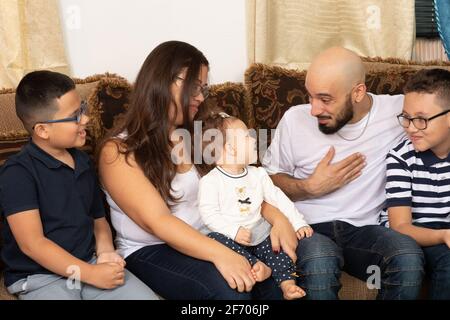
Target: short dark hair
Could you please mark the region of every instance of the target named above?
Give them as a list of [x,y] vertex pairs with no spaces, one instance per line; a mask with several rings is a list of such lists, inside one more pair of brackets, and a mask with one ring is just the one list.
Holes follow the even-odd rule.
[[56,100],[71,90],[75,89],[75,84],[71,78],[63,74],[55,72],[42,70],[44,71],[35,71],[28,74],[21,80],[17,88],[15,97],[16,113],[24,125],[25,129],[31,134],[34,126],[37,122],[51,119],[58,110]]
[[410,78],[403,89],[405,94],[413,92],[422,93],[435,94],[441,107],[444,108],[450,108],[450,71],[443,69],[436,68],[434,69],[424,69],[419,71]]

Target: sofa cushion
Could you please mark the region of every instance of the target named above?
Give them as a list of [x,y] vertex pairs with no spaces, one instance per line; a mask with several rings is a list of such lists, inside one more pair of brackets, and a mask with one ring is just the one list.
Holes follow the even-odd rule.
[[254,126],[259,129],[263,128],[270,129],[275,128],[286,110],[295,105],[306,103],[308,100],[308,95],[304,85],[306,71],[301,71],[291,70],[275,66],[270,66],[263,64],[254,64],[245,72],[245,83],[249,96],[249,102],[253,107],[253,112]]
[[248,107],[246,91],[244,85],[240,83],[227,82],[223,84],[213,85],[210,88],[210,94],[204,102],[202,107],[208,108],[208,110],[217,106],[224,109],[228,113],[233,116],[237,117],[244,121],[247,125],[251,126],[254,121],[252,117],[254,112]]
[[92,91],[88,99],[90,121],[88,125],[88,129],[93,141],[92,142],[93,147],[95,148],[96,143],[102,139],[108,130],[109,130],[119,121],[124,117],[125,112],[128,108],[129,104],[129,99],[132,88],[130,83],[125,78],[112,74],[105,74],[99,81],[94,91]]
[[17,118],[15,110],[15,91],[12,89],[4,89],[0,91],[0,111],[2,116],[0,118],[0,167],[8,157],[20,150],[21,146],[27,142],[28,138],[28,134],[24,128],[20,120]]
[[415,70],[434,68],[442,68],[450,70],[450,62],[446,61],[437,61],[419,62],[406,60],[398,58],[391,58],[369,57],[361,57],[363,62],[367,73],[370,73],[376,71],[383,71],[387,69],[396,68],[401,68],[406,67]]

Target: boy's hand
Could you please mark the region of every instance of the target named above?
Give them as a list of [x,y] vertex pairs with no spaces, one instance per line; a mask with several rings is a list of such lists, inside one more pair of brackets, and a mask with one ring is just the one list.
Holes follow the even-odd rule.
[[444,237],[444,243],[448,246],[446,247],[450,248],[450,229],[448,229],[443,232],[445,232]]
[[234,241],[238,243],[246,246],[250,246],[251,244],[251,231],[248,229],[241,227],[240,227],[234,240]]
[[113,289],[119,286],[124,284],[125,280],[124,268],[120,265],[116,263],[107,262],[109,263],[104,263],[92,265],[93,269],[91,276],[92,279],[88,283],[98,288],[103,289]]
[[118,254],[116,252],[112,251],[113,252],[104,252],[99,254],[97,258],[97,264],[108,263],[108,262],[112,263],[116,263],[120,265],[120,266],[124,268],[126,264],[125,260]]
[[300,240],[306,237],[307,238],[311,237],[314,231],[313,230],[310,226],[304,226],[306,227],[299,228],[296,233],[298,239]]

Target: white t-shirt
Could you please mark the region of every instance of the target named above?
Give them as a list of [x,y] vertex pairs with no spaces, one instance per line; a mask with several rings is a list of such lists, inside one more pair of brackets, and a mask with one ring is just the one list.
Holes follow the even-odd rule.
[[[125,214],[112,199],[106,190],[104,190],[106,195],[107,201],[110,207],[111,217],[111,221],[117,234],[115,241],[116,246],[120,255],[126,257],[138,250],[146,246],[160,244],[165,242],[144,230]],[[198,187],[200,178],[198,173],[194,166],[188,172],[180,174],[176,174],[171,184],[174,191],[173,193],[175,197],[182,197],[172,210],[172,214],[185,222],[197,230],[201,230],[203,226],[198,210]],[[150,206],[149,211],[153,210]]]
[[335,147],[336,153],[331,163],[335,163],[356,152],[360,152],[365,155],[367,164],[360,177],[336,191],[318,198],[294,202],[297,209],[304,214],[308,222],[312,224],[337,220],[344,221],[356,226],[373,225],[379,223],[379,217],[385,202],[385,182],[386,170],[385,159],[390,149],[399,143],[405,136],[404,130],[397,122],[396,115],[401,113],[403,105],[403,95],[371,95],[374,101],[370,112],[362,119],[358,123],[345,125],[338,133],[349,140],[359,136],[368,122],[367,128],[362,136],[353,141],[344,140],[336,134],[326,135],[319,130],[317,118],[310,115],[311,104],[295,106],[291,108],[285,113],[278,126],[271,144],[264,157],[262,163],[270,175],[284,173],[300,179],[304,179],[309,177],[331,146]]
[[296,231],[300,228],[308,225],[303,219],[303,215],[298,212],[294,204],[279,188],[275,186],[265,170],[260,168],[250,166],[245,169],[243,173],[238,175],[233,175],[218,167],[212,170],[200,180],[199,193],[199,211],[204,223],[211,231],[218,232],[234,240],[240,226],[252,230],[252,239],[251,244],[256,245],[265,240],[270,233],[270,226],[261,215],[261,207],[263,200],[276,207],[287,216]]

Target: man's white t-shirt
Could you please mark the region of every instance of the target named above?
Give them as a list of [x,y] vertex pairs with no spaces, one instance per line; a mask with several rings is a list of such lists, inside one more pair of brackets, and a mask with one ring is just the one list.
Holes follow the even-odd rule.
[[402,112],[403,102],[403,95],[376,95],[370,94],[373,99],[373,104],[370,112],[362,119],[358,123],[345,125],[338,133],[346,139],[353,139],[361,135],[367,123],[367,128],[361,136],[353,141],[348,141],[342,138],[337,134],[326,135],[319,130],[317,118],[310,114],[311,108],[310,104],[296,106],[292,107],[285,113],[278,126],[271,144],[262,161],[263,165],[270,175],[284,173],[299,179],[305,179],[309,177],[330,148],[334,146],[336,153],[331,163],[335,163],[356,152],[360,152],[366,156],[366,163],[361,176],[336,191],[318,198],[294,202],[296,207],[305,217],[309,224],[313,224],[337,220],[344,221],[356,226],[373,225],[379,223],[379,216],[384,208],[386,172],[385,158],[391,148],[398,144],[405,136],[403,128],[398,124],[396,116]]

